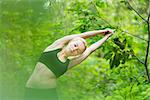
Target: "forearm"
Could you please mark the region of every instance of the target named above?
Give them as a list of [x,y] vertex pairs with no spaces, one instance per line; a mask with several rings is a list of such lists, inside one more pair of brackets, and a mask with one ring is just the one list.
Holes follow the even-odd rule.
[[89,49],[92,53],[93,52],[103,44],[112,34],[106,34],[108,35],[104,35],[106,36],[104,37],[100,40],[90,46]]
[[108,31],[106,30],[96,30],[92,31],[88,31],[80,34],[75,34],[66,36],[66,38],[70,38],[71,39],[76,37],[87,38],[98,35],[99,34],[105,35],[104,34]]
[[97,35],[100,34],[104,35],[106,31],[107,33],[107,30],[93,30],[95,31],[90,31],[79,34],[79,37],[85,38],[89,38]]
[[107,31],[108,30],[93,30],[95,31],[90,31],[79,34],[75,34],[66,36],[62,38],[59,40],[57,41],[63,41],[65,45],[66,42],[67,43],[72,39],[78,37],[84,38],[84,39],[92,37],[97,35],[100,34],[104,35]]

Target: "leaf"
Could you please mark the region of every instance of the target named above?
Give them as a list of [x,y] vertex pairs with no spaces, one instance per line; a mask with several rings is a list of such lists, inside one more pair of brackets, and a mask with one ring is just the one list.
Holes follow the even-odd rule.
[[121,50],[125,49],[126,43],[127,42],[125,38],[122,43],[119,39],[120,38],[115,38],[114,41],[115,44],[121,48],[119,49],[123,49]]
[[126,49],[125,48],[127,41],[125,38],[122,43],[121,49],[124,50],[122,49]]
[[111,70],[113,67],[118,67],[120,64],[121,57],[122,58],[120,53],[115,53],[114,57],[110,59],[110,63],[109,61],[110,65]]
[[119,38],[115,38],[114,41],[114,43],[120,47],[121,45],[121,40],[120,42]]
[[114,59],[114,62],[116,66],[114,67],[118,67],[120,63],[121,55],[120,53],[116,53],[116,55]]
[[134,52],[132,48],[129,52],[132,57],[134,57]]
[[113,53],[111,52],[109,52],[105,54],[104,57],[106,60],[110,59],[112,57]]
[[111,69],[114,67],[113,58],[111,58],[109,62],[110,66],[110,70]]
[[120,3],[125,3],[125,1],[123,0],[121,0]]
[[125,51],[121,54],[123,54],[122,63],[123,65],[129,57],[129,52],[127,51]]

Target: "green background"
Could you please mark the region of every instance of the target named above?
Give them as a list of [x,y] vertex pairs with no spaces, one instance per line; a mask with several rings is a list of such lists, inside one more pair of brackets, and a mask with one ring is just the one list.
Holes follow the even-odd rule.
[[[83,62],[79,65],[70,70],[58,79],[58,93],[61,100],[150,100],[150,85],[148,84],[144,66],[132,55],[134,51],[134,53],[140,60],[144,61],[145,57],[147,42],[132,35],[135,35],[146,40],[148,36],[147,31],[147,24],[133,11],[129,5],[121,0],[49,0],[0,0],[0,100],[21,100],[23,96],[25,84],[31,74],[33,70],[37,60],[41,53],[45,48],[56,40],[64,36],[72,34],[79,34],[83,32],[94,30],[105,29],[107,28],[116,29],[115,33],[109,40],[93,53]],[[145,18],[147,18],[148,0],[130,0],[130,4]],[[100,35],[86,40],[88,42],[88,46],[102,38]],[[131,34],[129,34],[120,30],[128,31]],[[117,44],[118,41],[121,44]]]

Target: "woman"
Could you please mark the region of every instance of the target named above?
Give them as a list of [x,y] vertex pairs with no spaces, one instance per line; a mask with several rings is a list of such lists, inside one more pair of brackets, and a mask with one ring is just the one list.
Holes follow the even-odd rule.
[[[81,63],[84,60],[93,52],[98,48],[112,35],[113,31],[111,30],[95,30],[97,31],[93,31],[85,32],[81,34],[77,34],[66,36],[62,38],[57,40],[45,49],[41,55],[38,62],[37,63],[33,72],[26,84],[26,95],[25,93],[26,100],[58,100],[56,89],[56,82],[57,78],[64,74],[66,71],[70,69],[74,66]],[[100,40],[88,47],[86,47],[86,42],[84,39],[94,36],[99,35],[97,34],[101,34],[105,36]]]

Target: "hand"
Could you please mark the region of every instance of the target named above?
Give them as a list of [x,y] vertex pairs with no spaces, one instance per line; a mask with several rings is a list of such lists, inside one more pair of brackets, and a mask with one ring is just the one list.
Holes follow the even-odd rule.
[[106,29],[104,32],[104,35],[110,34],[113,35],[114,34],[114,30],[110,29]]

